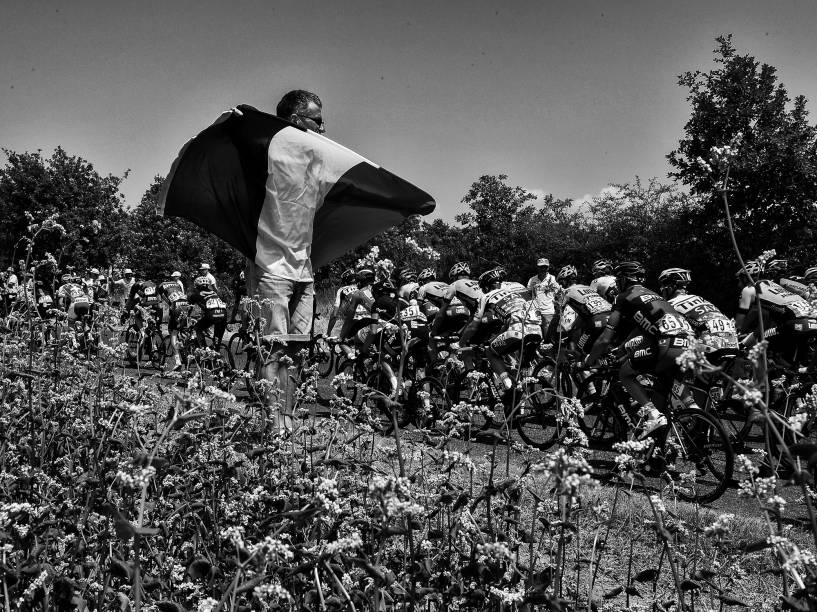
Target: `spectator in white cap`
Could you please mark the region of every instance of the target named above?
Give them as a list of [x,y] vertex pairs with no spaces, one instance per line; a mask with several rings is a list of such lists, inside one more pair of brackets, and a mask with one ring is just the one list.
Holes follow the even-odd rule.
[[184,290],[184,284],[182,280],[181,279],[182,275],[180,271],[176,270],[171,273],[171,278],[179,283],[182,287]]
[[82,280],[85,289],[88,293],[89,296],[93,301],[97,286],[97,278],[101,272],[96,268],[91,268],[86,275]]
[[547,331],[555,313],[554,300],[556,295],[560,290],[560,286],[554,276],[549,273],[550,265],[548,258],[542,257],[537,260],[537,274],[531,277],[527,284],[527,288],[532,297],[534,307],[540,315],[542,327],[542,335],[543,339],[547,337]]
[[214,289],[217,289],[217,283],[215,278],[210,272],[210,267],[208,263],[201,263],[199,270],[199,276],[203,276],[208,279]]
[[[134,273],[131,268],[125,268],[122,272],[122,277],[113,282],[112,301],[112,306],[117,307],[122,307],[130,294],[132,288],[136,281]],[[123,311],[123,316],[119,317],[124,321],[125,316]]]

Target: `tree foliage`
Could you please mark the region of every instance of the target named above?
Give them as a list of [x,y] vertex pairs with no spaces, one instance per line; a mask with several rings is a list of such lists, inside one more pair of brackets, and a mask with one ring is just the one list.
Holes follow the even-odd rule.
[[771,248],[784,252],[813,242],[811,227],[817,219],[817,129],[809,123],[805,97],[797,96],[791,100],[774,67],[757,61],[752,55],[740,55],[733,45],[731,36],[720,36],[715,51],[715,68],[707,72],[699,70],[684,73],[679,78],[679,84],[688,89],[691,114],[678,147],[667,156],[675,171],[671,175],[690,187],[693,193],[701,195],[703,204],[696,225],[702,240],[719,243],[728,238],[722,225],[723,211],[717,179],[702,162],[709,159],[711,149],[732,143],[738,144],[738,155],[730,168],[729,195],[739,243],[752,256],[756,251]]

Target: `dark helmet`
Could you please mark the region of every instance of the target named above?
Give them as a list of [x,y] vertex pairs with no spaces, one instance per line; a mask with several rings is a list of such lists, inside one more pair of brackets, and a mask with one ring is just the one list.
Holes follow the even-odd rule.
[[772,259],[765,264],[765,271],[770,274],[777,275],[782,275],[787,273],[788,269],[788,260],[784,259]]
[[605,276],[610,275],[613,270],[613,266],[611,261],[607,259],[600,259],[595,261],[592,265],[591,272],[594,277]]
[[804,274],[804,282],[811,284],[813,283],[817,283],[817,266],[811,267],[806,270]]
[[374,272],[371,268],[363,267],[357,269],[356,274],[356,278],[358,282],[366,283],[370,283],[375,280],[375,276]]
[[417,282],[418,276],[415,270],[410,268],[408,268],[401,271],[398,277],[399,282],[402,284],[406,284],[412,282]]
[[340,277],[342,282],[348,284],[354,281],[355,277],[355,272],[351,269],[347,269],[342,272]]
[[739,268],[735,276],[739,276],[747,274],[752,275],[757,275],[761,270],[760,264],[755,260],[750,260],[745,262],[745,268],[743,267]]
[[571,278],[575,279],[578,278],[578,272],[575,266],[571,265],[567,265],[562,267],[558,273],[556,279],[560,282],[565,282]]
[[393,283],[387,279],[376,281],[372,286],[372,295],[376,298],[381,296],[396,295],[396,289]]
[[640,262],[634,261],[626,261],[616,265],[613,272],[616,277],[625,279],[633,283],[642,283],[646,274],[646,270]]
[[432,281],[436,280],[436,274],[434,268],[427,268],[422,270],[419,274],[417,278],[417,282],[422,285]]
[[659,284],[663,286],[667,285],[684,286],[688,285],[691,281],[691,271],[681,268],[674,267],[663,270],[658,276]]
[[501,267],[496,267],[485,272],[480,275],[478,280],[479,284],[483,291],[487,291],[490,286],[496,283],[500,283],[507,278],[507,274],[504,268],[500,266]]
[[455,280],[458,276],[463,275],[470,276],[471,272],[470,265],[466,262],[457,262],[450,268],[448,276],[450,280]]

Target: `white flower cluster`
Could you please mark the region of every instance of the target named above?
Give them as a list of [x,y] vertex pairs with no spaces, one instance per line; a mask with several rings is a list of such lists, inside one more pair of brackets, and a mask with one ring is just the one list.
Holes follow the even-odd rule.
[[267,535],[264,540],[256,544],[248,546],[248,550],[252,553],[262,555],[266,557],[269,562],[279,562],[282,560],[289,561],[294,558],[294,554],[290,545],[282,540]]
[[435,262],[440,259],[440,253],[431,247],[424,247],[418,244],[416,240],[413,237],[409,236],[404,239],[407,246],[411,247],[416,253],[430,260]]
[[224,391],[213,386],[207,386],[204,390],[205,393],[212,396],[217,399],[220,399],[225,401],[234,402],[236,401],[236,397],[232,394],[228,392]]
[[380,499],[386,517],[398,517],[404,515],[421,515],[425,509],[412,500],[410,482],[407,477],[383,476],[378,475],[373,478],[368,490],[375,499]]
[[512,558],[512,552],[505,542],[489,542],[485,543],[477,544],[477,554],[496,560],[504,560]]
[[708,537],[712,537],[721,538],[727,536],[731,531],[731,524],[735,517],[735,514],[726,513],[718,516],[718,518],[710,525],[704,529],[704,534]]
[[363,546],[363,542],[360,533],[357,531],[353,531],[349,536],[340,538],[334,541],[326,543],[325,552],[330,555],[348,552],[355,550]]
[[650,444],[646,441],[630,440],[631,441],[620,442],[613,445],[613,450],[619,453],[614,459],[619,471],[623,473],[628,473],[633,471],[640,465],[643,460],[643,453],[648,450]]
[[199,601],[197,609],[197,612],[213,612],[219,604],[219,601],[211,597],[207,597]]
[[117,472],[117,478],[126,486],[137,489],[147,486],[152,478],[156,473],[156,468],[151,465],[138,470],[133,475],[121,470]]

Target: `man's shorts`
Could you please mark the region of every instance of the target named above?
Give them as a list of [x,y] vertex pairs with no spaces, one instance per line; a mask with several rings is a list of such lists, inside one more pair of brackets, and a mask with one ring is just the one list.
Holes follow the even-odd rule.
[[169,308],[168,327],[168,332],[177,331],[186,327],[187,325],[187,308],[176,306]]
[[78,320],[89,314],[90,310],[90,304],[86,302],[82,303],[73,303],[69,306],[68,313],[68,319],[72,321]]

